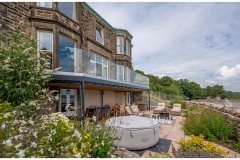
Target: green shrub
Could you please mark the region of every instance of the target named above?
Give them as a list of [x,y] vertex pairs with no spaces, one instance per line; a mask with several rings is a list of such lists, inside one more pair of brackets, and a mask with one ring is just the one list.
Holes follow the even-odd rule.
[[235,130],[236,125],[236,121],[228,122],[227,122],[223,114],[208,110],[203,107],[201,107],[195,108],[198,110],[193,109],[193,107],[189,109],[188,114],[188,115],[183,126],[184,126],[184,130],[185,134],[190,135],[198,135],[202,134],[208,139],[212,141],[216,141],[218,139],[223,140],[227,140],[232,138],[235,134],[236,128]]
[[233,143],[233,147],[238,151],[240,151],[240,142],[236,143]]
[[[39,52],[39,57],[38,54],[37,47],[37,43],[36,39],[32,37],[28,40],[23,40],[23,32],[19,29],[16,30],[10,26],[10,29],[14,30],[13,37],[5,37],[3,33],[0,32],[0,41],[1,45],[0,50],[0,91],[1,89],[0,96],[1,100],[10,102],[15,106],[20,105],[24,101],[28,101],[36,98],[38,91],[43,89],[48,81],[52,78],[52,74],[45,74],[45,70],[50,64],[51,57],[45,54]],[[23,22],[23,21],[19,22],[19,27]],[[3,43],[7,40],[8,43]]]

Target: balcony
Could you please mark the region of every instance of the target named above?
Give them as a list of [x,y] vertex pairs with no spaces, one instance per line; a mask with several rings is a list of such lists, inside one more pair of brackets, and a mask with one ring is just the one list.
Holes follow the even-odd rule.
[[[132,84],[142,86],[145,88],[149,88],[149,78],[135,72],[129,69],[128,68],[110,61],[105,58],[91,52],[87,52],[87,51],[81,49],[64,46],[59,46],[58,49],[58,54],[55,56],[51,56],[54,57],[58,57],[57,60],[52,59],[52,64],[57,64],[54,68],[51,64],[50,69],[60,67],[62,67],[58,73],[56,74],[65,75],[83,75],[83,74],[97,79],[106,80],[110,80],[128,84]],[[53,48],[51,44],[41,43],[38,44],[39,50],[48,52],[52,52],[52,48]]]

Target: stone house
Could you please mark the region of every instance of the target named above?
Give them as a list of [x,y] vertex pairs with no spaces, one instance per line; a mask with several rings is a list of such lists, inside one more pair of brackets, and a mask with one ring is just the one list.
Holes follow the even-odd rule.
[[134,94],[139,95],[145,90],[149,92],[149,79],[132,71],[132,45],[131,41],[133,37],[127,30],[113,27],[93,9],[86,2],[0,2],[0,22],[7,31],[5,34],[11,35],[13,33],[7,29],[6,24],[16,26],[20,20],[24,20],[24,25],[22,29],[26,34],[26,38],[34,35],[38,41],[38,49],[44,51],[52,53],[52,60],[51,69],[62,67],[59,73],[54,73],[53,80],[47,85],[52,89],[56,89],[60,91],[60,98],[55,111],[62,112],[69,116],[65,109],[66,104],[70,104],[75,107],[82,106],[82,111],[85,111],[89,106],[98,105],[108,105],[111,103],[126,104],[132,104],[134,100]]

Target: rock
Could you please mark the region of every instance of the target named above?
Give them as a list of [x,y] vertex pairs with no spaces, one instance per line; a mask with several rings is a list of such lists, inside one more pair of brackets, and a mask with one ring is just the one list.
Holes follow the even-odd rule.
[[235,109],[235,115],[236,117],[240,117],[240,109]]
[[133,152],[126,150],[128,149],[122,148],[117,148],[113,150],[113,152],[117,157],[124,158],[139,158],[141,157],[137,154]]

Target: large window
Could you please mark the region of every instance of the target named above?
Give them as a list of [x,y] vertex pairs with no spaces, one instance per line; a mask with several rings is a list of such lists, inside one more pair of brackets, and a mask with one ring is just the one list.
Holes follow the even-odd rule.
[[103,32],[103,28],[97,26],[96,29],[96,40],[101,43],[104,44]]
[[90,53],[90,73],[94,75],[103,77],[107,78],[107,59],[104,58],[93,53]]
[[117,80],[122,81],[123,81],[124,77],[124,67],[121,65],[117,65]]
[[129,70],[126,66],[124,69],[124,80],[125,82],[129,82],[130,84],[130,68]]
[[38,6],[48,8],[52,8],[52,2],[38,2]]
[[61,12],[65,15],[74,20],[75,18],[74,19],[75,14],[73,13],[75,13],[74,4],[73,2],[58,2],[58,7],[60,12]]
[[[38,50],[46,52],[48,52],[52,53],[53,51],[53,45],[52,47],[53,41],[53,36],[52,32],[40,31],[39,30],[37,34],[38,44]],[[52,69],[52,60],[50,66],[49,70],[50,69]],[[50,57],[52,57],[52,54],[49,54]]]
[[75,42],[71,40],[60,35],[59,38],[59,65],[61,68],[62,66],[61,71],[68,72],[74,72],[75,67]]
[[117,53],[119,54],[123,54],[123,36],[117,36]]
[[126,47],[125,45],[126,51],[126,55],[130,56],[130,43],[127,39],[126,41]]

